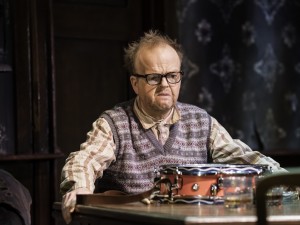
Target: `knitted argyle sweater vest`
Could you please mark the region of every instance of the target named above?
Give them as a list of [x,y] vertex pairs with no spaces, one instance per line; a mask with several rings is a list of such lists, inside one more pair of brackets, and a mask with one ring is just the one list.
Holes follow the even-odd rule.
[[111,128],[116,146],[116,161],[111,164],[104,172],[102,178],[97,180],[95,192],[102,192],[108,190],[119,190],[128,193],[138,193],[146,191],[153,187],[155,176],[155,170],[158,170],[160,165],[175,164],[194,164],[207,163],[209,155],[208,138],[209,140],[211,119],[207,112],[195,106],[178,102],[177,105],[182,119],[170,127],[170,132],[169,137],[164,146],[157,140],[151,129],[145,130],[140,123],[133,111],[133,101],[129,101],[116,106],[111,110],[105,111],[101,116],[107,120]]

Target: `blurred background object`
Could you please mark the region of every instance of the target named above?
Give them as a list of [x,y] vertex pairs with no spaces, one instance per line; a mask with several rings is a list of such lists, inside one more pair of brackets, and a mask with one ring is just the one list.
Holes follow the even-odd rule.
[[31,196],[27,188],[26,188],[17,180],[9,173],[1,169],[0,170],[0,225],[31,225],[31,205],[32,201]]

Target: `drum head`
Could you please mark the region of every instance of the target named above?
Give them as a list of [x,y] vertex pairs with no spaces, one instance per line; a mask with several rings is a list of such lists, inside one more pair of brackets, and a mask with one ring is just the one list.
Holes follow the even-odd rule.
[[163,165],[159,167],[159,170],[161,174],[170,174],[191,175],[195,176],[214,175],[220,174],[229,175],[261,175],[267,173],[271,171],[268,165],[262,165],[256,164],[258,165],[244,164],[186,164],[182,165],[178,164],[166,164],[168,165]]
[[220,169],[225,165],[219,164],[186,164],[182,165],[178,164],[168,164],[166,165],[161,165],[159,171],[160,169],[161,174],[171,174],[190,175],[198,176],[207,175],[215,175],[220,173]]

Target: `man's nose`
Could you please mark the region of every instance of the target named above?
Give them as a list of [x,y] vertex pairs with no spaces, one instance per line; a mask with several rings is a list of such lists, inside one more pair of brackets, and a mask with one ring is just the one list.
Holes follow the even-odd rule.
[[166,77],[162,77],[160,85],[164,86],[168,86],[169,84]]

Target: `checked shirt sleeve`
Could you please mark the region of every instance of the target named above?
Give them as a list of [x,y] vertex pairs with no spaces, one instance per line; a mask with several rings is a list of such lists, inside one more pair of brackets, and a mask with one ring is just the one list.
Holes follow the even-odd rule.
[[60,186],[62,194],[75,189],[84,187],[89,189],[90,191],[94,191],[95,188],[94,183],[97,178],[102,177],[104,170],[115,160],[115,156],[114,151],[116,147],[114,142],[112,133],[109,125],[106,120],[102,118],[98,118],[93,124],[92,130],[87,133],[87,140],[80,145],[80,150],[75,152],[70,153],[62,170],[61,179],[62,182]]
[[280,167],[279,163],[278,163],[273,159],[262,154],[258,151],[254,151],[247,145],[241,141],[237,139],[233,139],[223,126],[218,123],[216,119],[212,118],[212,128],[210,138],[210,146],[213,162],[217,163],[240,164],[262,164],[270,166],[274,172],[278,172],[278,171],[282,172],[287,170]]

